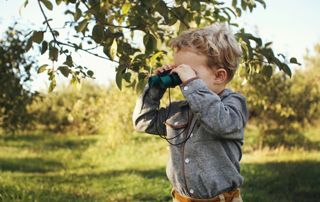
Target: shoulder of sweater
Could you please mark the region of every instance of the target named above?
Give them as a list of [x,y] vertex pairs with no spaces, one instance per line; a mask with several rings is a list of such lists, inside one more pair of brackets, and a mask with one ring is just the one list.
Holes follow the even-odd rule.
[[229,88],[225,88],[221,94],[219,95],[221,99],[229,98],[230,97],[237,97],[237,98],[242,100],[246,100],[246,99],[241,93],[234,91],[233,90]]

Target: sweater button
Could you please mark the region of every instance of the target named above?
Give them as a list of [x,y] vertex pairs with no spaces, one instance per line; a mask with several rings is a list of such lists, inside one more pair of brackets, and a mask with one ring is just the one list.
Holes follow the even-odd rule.
[[187,91],[189,87],[188,86],[184,86],[183,90]]
[[192,195],[194,192],[194,191],[195,190],[191,189],[189,190]]
[[185,161],[186,165],[187,164],[190,162],[189,158],[186,158]]

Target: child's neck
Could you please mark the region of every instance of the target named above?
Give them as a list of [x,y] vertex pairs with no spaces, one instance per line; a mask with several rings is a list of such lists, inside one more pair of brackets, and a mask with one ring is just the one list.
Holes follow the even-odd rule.
[[209,87],[210,90],[215,93],[218,94],[222,93],[226,86],[227,85],[221,84],[223,85],[216,85]]

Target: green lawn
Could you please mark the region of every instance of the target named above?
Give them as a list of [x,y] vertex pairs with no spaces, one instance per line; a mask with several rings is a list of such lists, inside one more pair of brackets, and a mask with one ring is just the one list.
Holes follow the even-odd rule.
[[[135,133],[129,143],[121,145],[113,149],[109,147],[106,140],[107,136],[86,136],[78,137],[74,136],[42,135],[28,135],[12,137],[0,137],[0,201],[116,201],[171,201],[170,193],[170,186],[165,173],[165,165],[167,157],[167,145],[162,139],[148,135]],[[281,202],[294,201],[300,202],[307,201],[311,202],[320,201],[320,149],[309,150],[297,149],[290,151],[282,148],[274,150],[248,151],[244,153],[241,171],[245,178],[245,182],[241,192],[245,202],[251,201],[268,202],[274,201]],[[318,135],[314,131],[314,134],[310,133],[314,143],[320,148]]]

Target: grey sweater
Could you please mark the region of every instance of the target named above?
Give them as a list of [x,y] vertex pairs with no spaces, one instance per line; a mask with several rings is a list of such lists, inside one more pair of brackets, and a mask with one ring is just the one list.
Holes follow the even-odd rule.
[[[167,163],[166,174],[174,189],[184,195],[200,199],[211,198],[223,192],[231,190],[240,187],[243,182],[243,178],[240,174],[240,169],[239,162],[241,158],[244,135],[244,130],[248,117],[248,113],[246,105],[246,100],[241,94],[234,92],[230,89],[226,88],[218,95],[211,91],[201,79],[195,79],[184,85],[180,85],[181,90],[186,100],[173,102],[165,108],[159,108],[160,100],[166,91],[155,87],[151,88],[147,84],[143,92],[140,96],[136,104],[133,115],[133,122],[135,130],[152,134],[165,135],[170,143],[179,145],[169,145],[169,159]],[[185,143],[179,144],[189,137]]]

